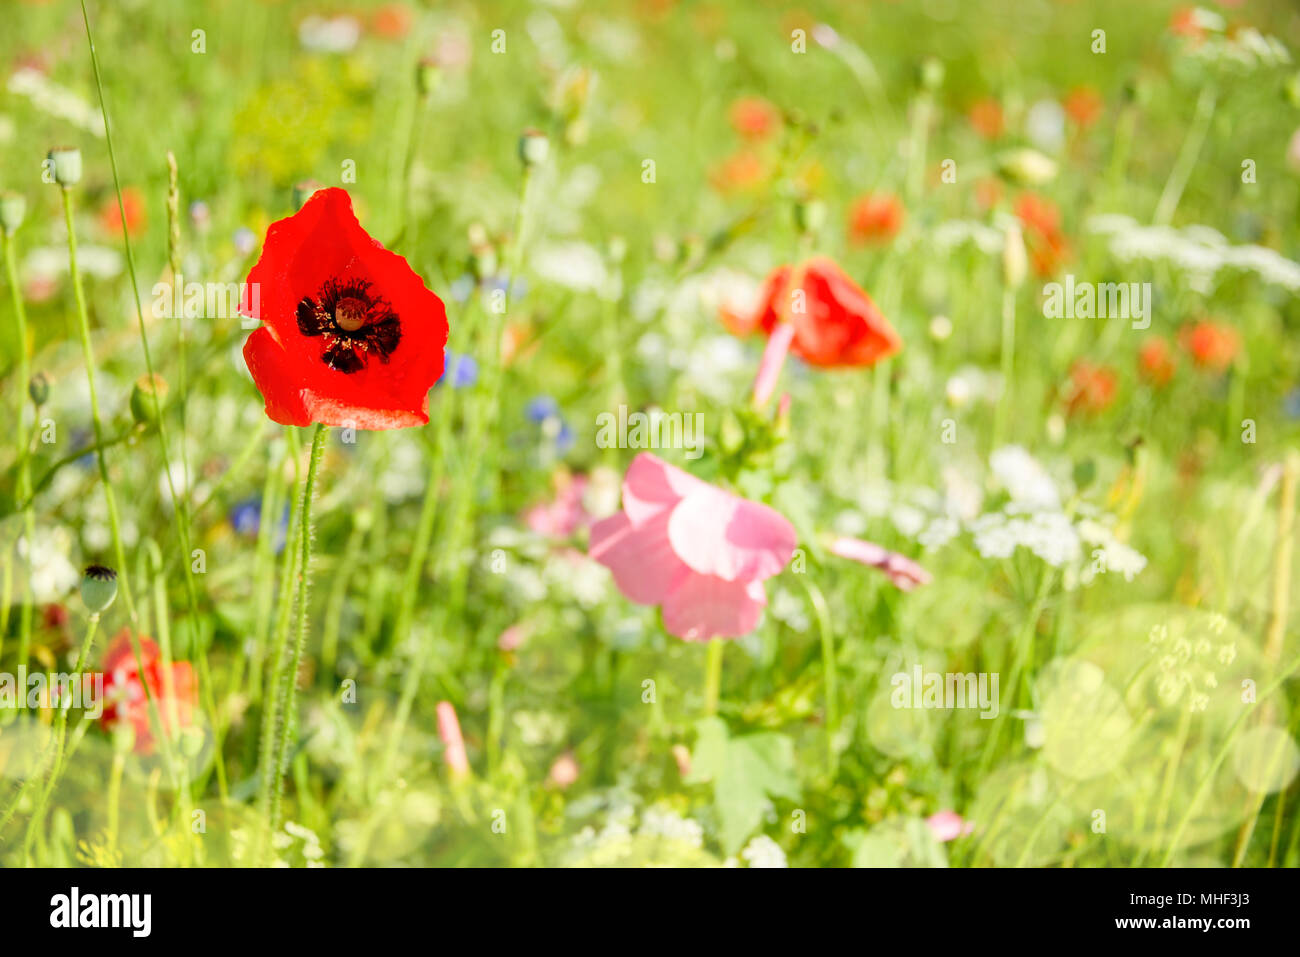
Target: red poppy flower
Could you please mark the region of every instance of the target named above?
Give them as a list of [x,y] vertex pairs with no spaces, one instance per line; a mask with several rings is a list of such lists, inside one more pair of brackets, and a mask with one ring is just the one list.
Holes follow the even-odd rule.
[[1051,276],[1070,255],[1070,246],[1061,228],[1059,210],[1051,201],[1027,191],[1020,196],[1015,205],[1015,213],[1024,227],[1024,236],[1032,267],[1038,276]]
[[994,140],[1002,135],[1004,128],[1004,121],[1002,109],[998,101],[992,98],[987,98],[976,102],[969,108],[968,119],[975,131],[982,137],[988,140]]
[[1227,324],[1206,319],[1182,327],[1179,333],[1179,343],[1191,356],[1198,367],[1218,372],[1222,371],[1232,364],[1240,347],[1240,338],[1236,330]]
[[143,232],[146,226],[146,210],[144,196],[140,189],[129,185],[122,190],[122,208],[119,208],[117,197],[112,195],[101,204],[98,215],[98,223],[105,233],[117,236],[121,234],[123,220],[122,209],[125,208],[126,233],[133,238]]
[[866,194],[854,201],[849,212],[849,239],[857,243],[884,244],[892,240],[901,229],[905,216],[904,208],[900,200],[891,193]]
[[1104,102],[1096,90],[1089,86],[1080,86],[1071,90],[1067,95],[1063,103],[1064,110],[1071,119],[1082,128],[1086,128],[1092,125],[1100,116],[1104,107]]
[[830,259],[818,256],[796,267],[780,266],[768,276],[761,292],[759,308],[749,319],[738,322],[732,315],[729,328],[740,334],[760,330],[769,336],[782,321],[789,321],[795,329],[790,351],[812,365],[822,367],[870,366],[899,352],[903,341],[868,295]]
[[730,108],[729,117],[733,129],[743,137],[753,141],[765,140],[781,122],[780,112],[770,102],[758,97],[745,97],[735,101]]
[[303,426],[316,422],[366,429],[399,428],[427,423],[427,394],[442,373],[448,329],[444,305],[400,256],[385,249],[359,226],[346,191],[331,187],[314,193],[296,214],[270,225],[260,258],[249,274],[240,310],[243,315],[261,319],[264,324],[250,335],[243,350],[248,369],[265,400],[267,416],[281,424]]
[[1085,360],[1079,360],[1072,365],[1070,372],[1070,383],[1065,397],[1067,413],[1071,415],[1100,413],[1114,401],[1118,385],[1118,375],[1110,367],[1095,365]]
[[152,754],[154,743],[146,688],[155,701],[162,724],[169,736],[192,723],[198,697],[197,684],[191,663],[182,661],[172,662],[169,674],[165,671],[158,645],[149,637],[140,637],[141,657],[137,662],[128,629],[123,628],[111,642],[104,661],[104,705],[100,726],[109,729],[121,722],[129,722],[135,731],[134,751],[139,754]]
[[761,158],[752,152],[743,150],[734,154],[714,167],[709,174],[710,183],[722,194],[754,189],[768,177],[768,168]]
[[1150,337],[1140,347],[1138,358],[1139,362],[1139,375],[1155,387],[1163,387],[1171,380],[1176,370],[1177,360],[1168,341],[1162,337]]

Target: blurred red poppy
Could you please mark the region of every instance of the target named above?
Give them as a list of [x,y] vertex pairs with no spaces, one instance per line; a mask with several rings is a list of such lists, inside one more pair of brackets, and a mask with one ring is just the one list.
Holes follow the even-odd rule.
[[790,350],[811,365],[822,367],[870,366],[899,352],[903,346],[901,338],[868,295],[830,259],[818,256],[795,267],[784,265],[774,270],[765,281],[756,313],[746,319],[732,315],[727,326],[739,335],[758,330],[770,336],[779,323],[789,321],[795,328]]
[[1004,121],[1002,108],[997,100],[993,98],[986,98],[973,103],[968,112],[968,119],[975,131],[982,137],[989,140],[994,140],[1000,137],[1004,130]]
[[1194,362],[1200,368],[1218,372],[1224,371],[1231,365],[1240,348],[1240,337],[1235,329],[1225,323],[1205,319],[1183,326],[1179,332],[1179,344],[1191,355]]
[[1142,378],[1154,386],[1163,387],[1171,380],[1176,370],[1177,358],[1167,339],[1163,337],[1150,337],[1140,347],[1138,357],[1139,373]]
[[240,312],[263,322],[248,338],[243,351],[248,368],[265,401],[267,416],[281,424],[305,426],[313,422],[373,430],[427,424],[427,394],[442,373],[448,329],[444,306],[402,257],[385,249],[358,224],[347,192],[336,187],[315,192],[296,214],[270,225],[259,261],[249,273]]
[[154,749],[153,729],[150,722],[149,695],[154,699],[162,725],[169,736],[192,724],[198,697],[196,678],[190,663],[183,661],[172,662],[169,671],[165,669],[158,645],[149,637],[140,637],[141,657],[136,659],[129,630],[123,628],[109,645],[104,662],[104,705],[100,726],[110,730],[119,723],[128,722],[134,730],[134,749],[137,754],[151,754]]
[[1094,124],[1103,112],[1104,102],[1098,92],[1090,86],[1080,86],[1071,90],[1064,99],[1063,106],[1066,113],[1078,126],[1085,129]]
[[781,121],[780,111],[768,101],[758,97],[743,97],[735,101],[730,108],[729,117],[733,129],[745,139],[759,141],[766,139],[776,130]]
[[1039,276],[1051,276],[1070,255],[1070,246],[1061,228],[1059,210],[1054,203],[1034,193],[1026,192],[1020,196],[1016,202],[1014,211],[1024,227],[1024,238],[1034,272]]
[[1071,415],[1100,413],[1114,401],[1118,386],[1118,374],[1108,366],[1095,365],[1085,360],[1077,360],[1071,368],[1065,398],[1067,413]]
[[850,240],[857,243],[884,244],[892,240],[901,229],[906,213],[900,199],[891,193],[878,193],[861,196],[850,206],[848,231]]
[[122,232],[123,214],[124,208],[127,235],[133,238],[142,233],[147,225],[146,207],[143,193],[138,187],[128,186],[122,189],[122,203],[120,208],[116,196],[112,195],[101,204],[97,218],[102,231],[111,235],[120,236]]
[[761,158],[754,153],[743,149],[712,168],[709,175],[711,185],[720,192],[727,193],[749,190],[755,188],[767,178],[768,168]]

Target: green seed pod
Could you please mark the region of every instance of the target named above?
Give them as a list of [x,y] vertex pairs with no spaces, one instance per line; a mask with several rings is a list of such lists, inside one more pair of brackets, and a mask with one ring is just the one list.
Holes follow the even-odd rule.
[[26,201],[24,196],[14,192],[6,191],[0,194],[0,226],[6,235],[12,235],[21,225],[25,217],[26,207]]
[[48,160],[52,163],[55,183],[66,188],[76,184],[82,179],[82,157],[79,149],[75,147],[56,147],[48,152]]
[[945,68],[941,61],[931,57],[926,59],[921,65],[919,71],[919,82],[922,88],[932,92],[936,90],[942,85],[945,74]]
[[142,425],[155,425],[158,420],[158,414],[165,400],[169,386],[161,376],[156,374],[152,376],[145,374],[135,381],[130,398],[130,408],[134,421]]
[[530,168],[542,165],[546,162],[549,154],[549,140],[543,132],[530,128],[521,135],[518,144],[518,153],[521,161],[525,166]]
[[416,83],[419,94],[423,97],[429,96],[438,89],[442,79],[442,72],[438,61],[431,57],[425,57],[418,62],[416,70]]
[[827,217],[827,210],[824,203],[816,199],[808,199],[796,202],[794,209],[794,217],[796,226],[800,233],[807,235],[813,235],[820,231],[825,224]]
[[98,565],[90,565],[85,570],[81,585],[81,597],[88,611],[95,617],[111,606],[115,599],[118,591],[117,574],[113,569]]
[[43,372],[37,372],[30,379],[28,385],[28,392],[31,399],[36,406],[41,406],[48,400],[50,392],[50,378]]

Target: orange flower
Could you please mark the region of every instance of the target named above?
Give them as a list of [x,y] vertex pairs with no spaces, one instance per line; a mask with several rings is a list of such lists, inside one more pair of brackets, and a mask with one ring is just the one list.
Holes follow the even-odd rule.
[[1100,413],[1114,401],[1118,385],[1118,376],[1114,370],[1105,366],[1095,365],[1085,360],[1078,360],[1072,366],[1069,375],[1069,385],[1065,398],[1067,414],[1071,415]]
[[372,21],[372,28],[377,35],[390,39],[399,39],[405,36],[409,31],[413,21],[412,13],[406,5],[398,3],[393,3],[382,6],[374,13]]
[[1177,36],[1192,40],[1199,41],[1204,39],[1206,32],[1194,7],[1185,7],[1175,11],[1169,25],[1170,32]]
[[1059,209],[1051,201],[1032,193],[1026,192],[1020,196],[1015,205],[1015,213],[1024,227],[1024,236],[1035,275],[1046,276],[1053,274],[1070,255],[1070,247],[1061,229]]
[[1232,363],[1240,349],[1240,337],[1235,329],[1225,323],[1205,319],[1183,326],[1179,333],[1179,343],[1192,357],[1195,364],[1200,368],[1218,372],[1226,370]]
[[751,141],[761,141],[767,139],[781,123],[781,116],[776,107],[766,100],[759,97],[743,97],[735,101],[730,108],[729,116],[732,127],[744,138]]
[[854,243],[883,244],[890,242],[900,232],[905,216],[904,206],[893,193],[865,194],[854,201],[849,212],[849,239]]
[[755,188],[766,179],[768,171],[766,165],[755,153],[748,151],[740,151],[713,168],[709,177],[711,184],[721,193],[741,192]]
[[127,234],[133,238],[143,232],[147,224],[144,196],[141,190],[133,186],[127,186],[122,191],[122,204],[120,209],[116,196],[111,196],[102,203],[98,215],[98,223],[104,232],[113,235],[121,235],[123,218],[121,209],[124,209]]
[[1101,97],[1095,89],[1089,86],[1080,86],[1071,90],[1065,98],[1063,105],[1066,113],[1079,127],[1085,129],[1094,124],[1103,111],[1104,103]]
[[989,140],[994,140],[1000,137],[1004,130],[1004,119],[1002,109],[998,101],[990,97],[978,101],[971,106],[968,112],[968,119],[975,131],[982,137]]
[[1154,387],[1163,387],[1173,378],[1177,364],[1177,358],[1167,339],[1163,337],[1151,337],[1144,341],[1139,351],[1138,358],[1139,375]]

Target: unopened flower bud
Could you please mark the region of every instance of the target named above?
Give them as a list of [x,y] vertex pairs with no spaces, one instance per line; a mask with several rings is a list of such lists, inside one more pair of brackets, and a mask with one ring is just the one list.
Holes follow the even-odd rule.
[[539,130],[530,128],[521,135],[518,144],[518,152],[520,160],[525,166],[530,168],[539,166],[545,163],[549,154],[549,141],[546,135]]
[[824,203],[816,199],[808,199],[797,202],[794,207],[795,224],[800,233],[807,235],[811,235],[820,231],[824,225],[827,217],[827,211]]
[[6,191],[0,194],[0,227],[6,235],[12,235],[21,225],[25,217],[26,207],[26,201],[24,196],[14,192]]
[[922,88],[928,91],[935,91],[942,85],[945,74],[945,69],[941,61],[932,57],[926,59],[921,65],[919,71],[919,81]]
[[130,398],[130,408],[134,421],[142,425],[152,425],[157,423],[160,410],[168,390],[167,382],[159,375],[145,374],[135,381]]
[[1056,163],[1041,152],[1030,148],[1020,148],[1003,153],[997,160],[998,172],[1006,179],[1016,185],[1023,186],[1039,186],[1049,181],[1055,177],[1057,169]]
[[81,597],[88,611],[93,615],[98,615],[111,606],[118,593],[117,574],[113,569],[98,565],[90,565],[85,569],[81,585]]
[[56,147],[48,152],[48,161],[52,164],[55,183],[66,188],[76,184],[82,179],[82,157],[79,149],[75,147]]
[[416,81],[417,89],[420,95],[426,97],[432,94],[440,85],[442,77],[441,67],[436,59],[431,57],[425,57],[418,62],[416,70]]
[[48,400],[50,392],[50,379],[44,372],[37,372],[30,379],[28,385],[28,392],[31,399],[36,406],[41,406]]

